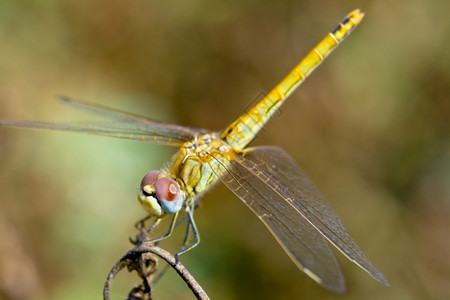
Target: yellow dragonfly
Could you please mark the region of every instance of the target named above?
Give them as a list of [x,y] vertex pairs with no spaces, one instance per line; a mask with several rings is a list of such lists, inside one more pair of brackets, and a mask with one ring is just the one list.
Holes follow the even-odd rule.
[[111,108],[66,98],[59,99],[65,104],[110,118],[115,122],[95,123],[58,123],[1,121],[0,126],[20,127],[72,131],[123,138],[180,147],[168,167],[148,172],[141,181],[138,200],[151,217],[155,218],[154,227],[166,216],[173,216],[167,233],[150,241],[155,242],[169,236],[175,226],[177,217],[182,211],[187,217],[187,228],[184,245],[178,255],[198,245],[199,239],[193,216],[198,197],[215,183],[221,181],[247,205],[264,223],[290,257],[302,271],[322,286],[334,292],[344,292],[345,281],[336,258],[329,245],[333,245],[349,259],[384,285],[390,285],[352,238],[330,206],[305,173],[287,153],[280,148],[272,146],[246,148],[259,131],[289,96],[305,79],[350,33],[361,21],[364,14],[357,9],[350,13],[310,51],[304,59],[274,88],[261,100],[220,133],[157,121]]

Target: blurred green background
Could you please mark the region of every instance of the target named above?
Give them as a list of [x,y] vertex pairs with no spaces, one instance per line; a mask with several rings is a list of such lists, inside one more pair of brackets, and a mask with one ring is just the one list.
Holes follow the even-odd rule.
[[[335,295],[323,289],[299,271],[261,223],[234,195],[221,184],[205,195],[196,217],[202,240],[198,248],[181,257],[183,262],[213,299],[434,299],[447,299],[450,295],[450,125],[450,24],[448,16],[450,2],[445,0],[377,1],[251,1],[48,0],[0,1],[0,119],[53,121],[84,120],[86,115],[61,106],[53,99],[61,94],[142,114],[156,119],[219,130],[240,114],[263,91],[267,92],[292,69],[309,50],[351,10],[360,7],[366,14],[364,21],[286,103],[252,145],[272,144],[281,146],[302,165],[329,201],[357,242],[391,283],[390,289],[381,285],[338,253],[348,287],[346,295]],[[105,278],[115,261],[131,246],[126,238],[134,235],[133,222],[145,215],[135,197],[141,177],[149,170],[161,168],[174,152],[173,148],[94,136],[0,128],[0,299],[100,299]],[[155,299],[194,299],[184,284],[175,274],[168,274],[155,289]],[[113,299],[123,299],[138,277],[123,273],[113,282]]]

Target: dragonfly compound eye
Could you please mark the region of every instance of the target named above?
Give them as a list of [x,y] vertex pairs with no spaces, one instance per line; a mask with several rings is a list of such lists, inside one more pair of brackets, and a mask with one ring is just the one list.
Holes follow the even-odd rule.
[[153,171],[148,172],[143,178],[141,182],[140,187],[142,189],[144,189],[145,186],[150,185],[154,185],[154,184],[156,181],[159,174],[159,171],[155,170],[151,170]]
[[140,190],[138,194],[138,200],[145,210],[152,216],[159,216],[163,215],[165,211],[164,211],[159,202],[156,195],[156,190],[154,185],[160,172],[154,170],[146,174],[141,181]]
[[161,206],[166,213],[175,213],[179,211],[182,207],[183,203],[183,197],[180,188],[178,184],[175,180],[165,177],[156,181],[154,185],[156,193],[156,196]]

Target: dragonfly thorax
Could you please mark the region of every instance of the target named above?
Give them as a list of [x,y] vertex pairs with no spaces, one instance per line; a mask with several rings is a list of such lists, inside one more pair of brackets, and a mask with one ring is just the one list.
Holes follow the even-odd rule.
[[187,142],[181,147],[186,149],[187,153],[193,154],[200,155],[203,153],[208,152],[213,146],[214,148],[214,141],[219,142],[221,142],[218,137],[217,134],[213,133],[207,133],[209,134],[198,135],[200,136],[195,136],[193,140]]
[[172,214],[178,212],[182,207],[184,201],[184,197],[179,185],[176,181],[168,177],[161,172],[154,170],[146,174],[141,181],[140,190],[138,194],[138,200],[148,213],[153,216],[161,216],[166,213]]
[[215,132],[205,134],[194,137],[191,141],[186,142],[174,156],[168,171],[171,177],[175,178],[185,193],[188,204],[192,204],[193,200],[210,187],[219,179],[219,169],[217,164],[221,163],[224,167],[227,163],[225,157],[229,157],[233,151],[232,147],[219,137]]

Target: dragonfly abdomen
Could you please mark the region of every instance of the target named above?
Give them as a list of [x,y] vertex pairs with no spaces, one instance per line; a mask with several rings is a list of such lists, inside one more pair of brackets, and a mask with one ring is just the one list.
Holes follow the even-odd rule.
[[264,125],[274,114],[284,101],[313,71],[361,21],[364,15],[358,10],[354,10],[332,31],[327,34],[307,55],[285,78],[252,108],[237,119],[221,134],[221,138],[234,148],[241,150],[250,143]]

